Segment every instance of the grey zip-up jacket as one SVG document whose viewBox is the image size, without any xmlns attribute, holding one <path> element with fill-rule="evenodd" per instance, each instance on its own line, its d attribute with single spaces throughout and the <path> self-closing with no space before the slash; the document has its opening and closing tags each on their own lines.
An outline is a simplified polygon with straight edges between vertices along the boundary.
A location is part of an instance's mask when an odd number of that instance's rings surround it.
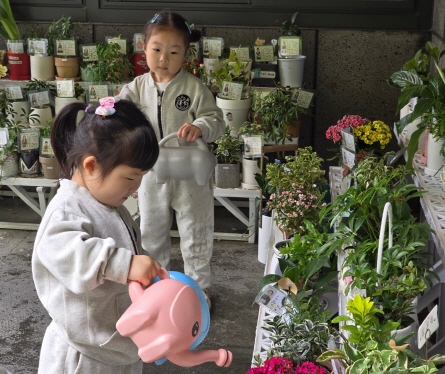
<svg viewBox="0 0 445 374">
<path fill-rule="evenodd" d="M 158 92 L 150 72 L 137 77 L 132 82 L 125 85 L 119 94 L 119 98 L 130 100 L 137 104 L 150 120 L 159 140 L 171 133 L 177 132 L 182 125 L 187 122 L 195 125 L 201 129 L 203 140 L 208 143 L 212 142 L 224 134 L 225 124 L 222 111 L 216 104 L 212 93 L 201 80 L 182 69 L 169 84 L 161 97 Z"/>
<path fill-rule="evenodd" d="M 132 254 L 146 254 L 140 243 L 140 230 L 125 207 L 112 208 L 97 201 L 88 190 L 69 180 L 61 180 L 61 185 L 57 193 L 48 206 L 38 230 L 34 246 L 32 261 L 32 271 L 37 293 L 42 303 L 55 323 L 60 337 L 68 344 L 80 352 L 99 361 L 112 365 L 127 365 L 138 361 L 137 347 L 129 338 L 121 336 L 116 330 L 116 322 L 131 303 L 128 291 L 127 278 Z"/>
</svg>

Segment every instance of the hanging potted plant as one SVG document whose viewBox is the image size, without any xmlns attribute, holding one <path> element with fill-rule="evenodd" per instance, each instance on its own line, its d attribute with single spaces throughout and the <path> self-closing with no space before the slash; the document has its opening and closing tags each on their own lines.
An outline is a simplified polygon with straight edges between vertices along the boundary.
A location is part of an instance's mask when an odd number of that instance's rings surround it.
<svg viewBox="0 0 445 374">
<path fill-rule="evenodd" d="M 247 120 L 252 101 L 250 94 L 251 70 L 251 61 L 247 62 L 242 61 L 232 49 L 228 58 L 222 61 L 217 69 L 209 74 L 210 88 L 216 95 L 216 105 L 222 109 L 226 125 L 230 127 L 233 135 L 237 135 L 242 124 Z"/>
<path fill-rule="evenodd" d="M 46 32 L 45 36 L 48 40 L 48 55 L 54 55 L 54 59 L 57 73 L 56 79 L 72 78 L 76 80 L 80 80 L 79 71 L 79 65 L 80 67 L 78 52 L 78 36 L 73 33 L 73 25 L 70 21 L 71 17 L 62 16 L 59 20 L 53 21 Z"/>
<path fill-rule="evenodd" d="M 217 164 L 215 170 L 215 186 L 219 188 L 236 188 L 240 187 L 240 167 L 239 163 L 240 155 L 240 151 L 242 143 L 237 136 L 231 135 L 231 128 L 226 125 L 225 133 L 215 141 L 215 146 L 212 147 L 212 152 L 217 156 Z"/>
<path fill-rule="evenodd" d="M 21 34 L 18 28 L 13 15 L 9 0 L 2 0 L 0 3 L 0 23 L 1 21 L 0 33 L 7 41 L 7 54 L 10 73 L 9 78 L 12 80 L 26 80 L 30 79 L 30 57 L 25 51 L 25 41 L 21 38 Z"/>
<path fill-rule="evenodd" d="M 428 130 L 427 148 L 425 173 L 429 175 L 435 175 L 439 169 L 443 166 L 445 144 L 444 139 L 445 128 L 444 121 L 445 116 L 443 113 L 445 110 L 444 102 L 445 98 L 445 76 L 443 71 L 439 66 L 440 61 L 445 53 L 445 51 L 437 47 L 432 42 L 427 42 L 424 49 L 425 52 L 433 61 L 436 71 L 430 73 L 425 77 L 422 73 L 415 69 L 403 70 L 393 73 L 390 78 L 389 84 L 401 90 L 401 94 L 398 100 L 397 111 L 404 107 L 413 98 L 417 98 L 417 103 L 414 108 L 413 112 L 406 115 L 396 123 L 398 133 L 401 134 L 405 127 L 419 119 L 421 120 L 416 129 L 411 135 L 408 145 L 408 155 L 407 164 L 409 168 L 412 168 L 412 162 L 415 154 L 419 148 L 418 143 L 421 136 L 424 132 Z"/>
</svg>

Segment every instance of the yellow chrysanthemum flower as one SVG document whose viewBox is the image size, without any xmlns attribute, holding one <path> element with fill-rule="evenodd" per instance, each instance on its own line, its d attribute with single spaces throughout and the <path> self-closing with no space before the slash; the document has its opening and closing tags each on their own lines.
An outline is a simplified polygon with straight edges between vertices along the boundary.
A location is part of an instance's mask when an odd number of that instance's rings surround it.
<svg viewBox="0 0 445 374">
<path fill-rule="evenodd" d="M 2 78 L 6 76 L 7 71 L 7 67 L 3 65 L 0 65 L 0 78 Z"/>
</svg>

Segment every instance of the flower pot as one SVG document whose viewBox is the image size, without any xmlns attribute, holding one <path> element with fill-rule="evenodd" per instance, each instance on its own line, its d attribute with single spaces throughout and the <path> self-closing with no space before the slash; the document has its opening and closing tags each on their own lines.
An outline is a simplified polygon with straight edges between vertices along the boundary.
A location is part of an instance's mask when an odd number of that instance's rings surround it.
<svg viewBox="0 0 445 374">
<path fill-rule="evenodd" d="M 81 80 L 85 82 L 93 82 L 94 80 L 94 70 L 81 67 L 80 66 L 81 76 Z"/>
<path fill-rule="evenodd" d="M 300 55 L 293 58 L 278 58 L 278 64 L 280 85 L 284 87 L 301 87 L 303 84 L 303 79 L 304 65 L 306 57 Z"/>
<path fill-rule="evenodd" d="M 19 171 L 18 155 L 17 153 L 13 153 L 7 157 L 3 156 L 2 161 L 0 164 L 0 176 L 3 178 L 14 177 L 18 175 Z"/>
<path fill-rule="evenodd" d="M 263 215 L 261 217 L 261 226 L 258 231 L 258 261 L 264 264 L 266 263 L 268 256 L 268 250 L 271 245 L 270 242 L 272 235 L 272 217 Z"/>
<path fill-rule="evenodd" d="M 31 79 L 43 80 L 45 81 L 50 80 L 54 80 L 55 76 L 54 61 L 54 56 L 48 56 L 30 55 L 30 65 Z"/>
<path fill-rule="evenodd" d="M 81 79 L 78 77 L 79 69 L 79 57 L 69 57 L 65 58 L 55 57 L 54 59 L 57 72 L 57 78 L 63 79 L 68 78 L 76 78 Z"/>
<path fill-rule="evenodd" d="M 32 128 L 45 128 L 47 122 L 52 120 L 53 118 L 51 107 L 47 106 L 48 107 L 38 108 L 33 108 L 32 107 L 33 111 L 30 117 L 29 126 Z M 34 121 L 32 120 L 35 119 Z"/>
<path fill-rule="evenodd" d="M 40 172 L 39 157 L 39 151 L 37 150 L 27 150 L 29 151 L 24 151 L 20 153 L 20 167 L 21 173 L 26 175 L 33 174 L 37 174 Z"/>
<path fill-rule="evenodd" d="M 57 115 L 60 110 L 65 106 L 71 103 L 80 102 L 85 102 L 85 98 L 78 99 L 73 97 L 69 98 L 57 97 L 56 95 L 55 100 L 55 115 Z M 79 111 L 77 115 L 77 123 L 79 123 L 81 119 L 85 116 L 85 112 L 83 111 Z"/>
<path fill-rule="evenodd" d="M 146 61 L 146 57 L 145 53 L 141 52 L 142 53 L 135 53 L 133 56 L 134 77 L 147 73 L 149 71 L 148 66 Z"/>
<path fill-rule="evenodd" d="M 12 107 L 11 108 L 14 113 L 10 113 L 7 115 L 7 119 L 14 122 L 20 122 L 20 127 L 27 128 L 29 127 L 29 123 L 28 118 L 30 110 L 30 105 L 28 101 L 15 101 L 8 104 Z"/>
<path fill-rule="evenodd" d="M 237 136 L 240 128 L 243 124 L 248 118 L 248 114 L 251 107 L 252 98 L 245 99 L 239 100 L 232 100 L 222 99 L 216 96 L 216 103 L 218 107 L 222 109 L 226 126 L 228 126 L 232 129 L 231 133 L 233 136 Z"/>
<path fill-rule="evenodd" d="M 30 69 L 30 56 L 26 53 L 19 53 L 7 52 L 8 61 L 9 67 L 9 80 L 28 80 L 31 78 Z"/>
<path fill-rule="evenodd" d="M 241 187 L 245 189 L 259 189 L 258 184 L 255 178 L 256 173 L 260 174 L 261 171 L 258 165 L 258 159 L 252 159 L 242 158 L 242 180 Z"/>
<path fill-rule="evenodd" d="M 444 158 L 441 153 L 442 147 L 445 141 L 445 139 L 441 138 L 434 138 L 432 134 L 428 132 L 427 144 L 426 155 L 426 163 L 424 171 L 426 175 L 435 175 L 444 164 Z"/>
<path fill-rule="evenodd" d="M 274 243 L 273 248 L 274 253 L 273 254 L 270 268 L 273 274 L 282 275 L 282 273 L 279 266 L 279 260 L 281 257 L 280 248 L 285 247 L 290 240 L 291 239 L 287 239 L 285 240 L 281 240 Z"/>
<path fill-rule="evenodd" d="M 39 159 L 43 173 L 44 177 L 48 179 L 59 179 L 60 169 L 60 165 L 57 159 L 56 158 L 44 157 L 40 156 Z"/>
<path fill-rule="evenodd" d="M 215 168 L 215 186 L 219 188 L 240 188 L 240 174 L 239 163 L 236 164 L 217 164 Z"/>
</svg>

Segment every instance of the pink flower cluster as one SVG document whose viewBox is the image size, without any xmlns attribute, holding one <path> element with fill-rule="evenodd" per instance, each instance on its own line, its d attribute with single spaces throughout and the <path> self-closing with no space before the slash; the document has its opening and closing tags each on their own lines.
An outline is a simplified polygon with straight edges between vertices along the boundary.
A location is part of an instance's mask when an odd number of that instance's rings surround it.
<svg viewBox="0 0 445 374">
<path fill-rule="evenodd" d="M 327 370 L 324 368 L 315 364 L 312 362 L 306 361 L 296 368 L 295 373 L 296 374 L 326 374 Z"/>
<path fill-rule="evenodd" d="M 318 220 L 319 210 L 327 204 L 323 200 L 324 193 L 322 193 L 317 189 L 306 189 L 304 186 L 293 183 L 291 191 L 283 191 L 279 194 L 272 194 L 269 201 L 267 203 L 267 209 L 271 211 L 274 210 L 276 211 L 275 221 L 279 228 L 291 233 L 301 235 L 305 233 L 304 220 L 307 220 L 315 224 Z"/>
<path fill-rule="evenodd" d="M 330 126 L 326 132 L 326 138 L 333 141 L 335 143 L 341 140 L 341 133 L 342 129 L 349 127 L 353 128 L 361 126 L 366 123 L 370 122 L 368 119 L 360 117 L 359 115 L 344 115 L 341 119 L 337 121 L 336 125 Z"/>
<path fill-rule="evenodd" d="M 293 363 L 289 360 L 284 358 L 278 357 L 272 357 L 264 362 L 264 366 L 249 369 L 248 374 L 327 374 L 327 370 L 324 368 L 315 364 L 315 363 L 307 361 L 301 364 L 294 367 Z"/>
</svg>

